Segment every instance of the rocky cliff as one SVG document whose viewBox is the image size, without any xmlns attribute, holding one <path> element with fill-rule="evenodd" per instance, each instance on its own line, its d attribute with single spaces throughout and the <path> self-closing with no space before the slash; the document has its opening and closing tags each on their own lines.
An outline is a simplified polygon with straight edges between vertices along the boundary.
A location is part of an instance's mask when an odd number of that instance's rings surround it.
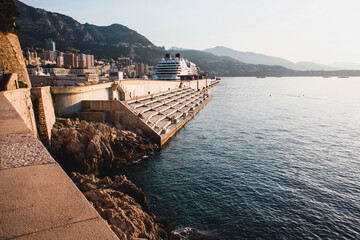
<svg viewBox="0 0 360 240">
<path fill-rule="evenodd" d="M 166 222 L 160 220 L 150 213 L 146 198 L 143 192 L 124 176 L 115 176 L 113 180 L 107 177 L 100 179 L 97 178 L 92 175 L 88 176 L 76 173 L 72 173 L 72 179 L 85 196 L 92 204 L 101 216 L 107 221 L 111 228 L 119 238 L 123 240 L 140 238 L 153 240 L 166 239 L 180 239 L 171 235 L 170 228 Z"/>
<path fill-rule="evenodd" d="M 122 130 L 100 123 L 89 123 L 85 121 L 73 121 L 67 120 L 67 126 L 59 129 L 55 128 L 52 129 L 52 137 L 50 151 L 54 158 L 67 170 L 90 174 L 91 173 L 98 174 L 113 167 L 118 167 L 127 165 L 137 161 L 152 153 L 158 149 L 157 145 L 152 143 L 145 137 L 130 131 Z"/>
</svg>

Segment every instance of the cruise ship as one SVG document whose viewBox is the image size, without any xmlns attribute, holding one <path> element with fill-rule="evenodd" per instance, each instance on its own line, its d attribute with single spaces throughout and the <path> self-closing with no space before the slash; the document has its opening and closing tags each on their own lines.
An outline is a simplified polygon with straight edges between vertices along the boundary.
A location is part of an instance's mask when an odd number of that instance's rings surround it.
<svg viewBox="0 0 360 240">
<path fill-rule="evenodd" d="M 199 77 L 199 71 L 195 64 L 189 61 L 182 58 L 181 54 L 179 53 L 176 54 L 174 58 L 173 54 L 167 53 L 164 59 L 162 57 L 157 66 L 154 77 L 155 80 L 187 80 L 198 79 Z"/>
</svg>

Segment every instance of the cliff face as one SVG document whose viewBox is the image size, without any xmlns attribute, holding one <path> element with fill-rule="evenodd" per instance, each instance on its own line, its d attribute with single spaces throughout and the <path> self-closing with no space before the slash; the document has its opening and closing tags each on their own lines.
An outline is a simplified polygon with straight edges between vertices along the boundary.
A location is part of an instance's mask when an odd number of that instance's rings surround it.
<svg viewBox="0 0 360 240">
<path fill-rule="evenodd" d="M 100 179 L 94 177 L 93 175 L 87 176 L 75 173 L 72 174 L 72 179 L 85 196 L 93 205 L 98 212 L 108 223 L 116 235 L 121 239 L 130 239 L 141 238 L 153 240 L 164 239 L 172 239 L 170 228 L 165 222 L 158 220 L 155 216 L 150 213 L 146 198 L 142 190 L 138 188 L 124 176 L 115 176 L 113 181 L 107 177 Z"/>
<path fill-rule="evenodd" d="M 52 133 L 51 146 L 50 151 L 54 158 L 66 169 L 88 174 L 92 173 L 97 174 L 113 167 L 126 165 L 136 161 L 152 153 L 158 149 L 157 145 L 153 144 L 147 139 L 137 134 L 130 131 L 120 130 L 101 123 L 89 123 L 85 121 L 77 122 L 79 121 L 71 122 L 67 120 L 67 127 L 59 129 L 53 128 Z"/>
<path fill-rule="evenodd" d="M 35 8 L 27 5 L 19 1 L 15 1 L 20 11 L 21 15 L 16 19 L 16 23 L 20 24 L 22 27 L 21 33 L 37 40 L 39 44 L 44 45 L 43 38 L 51 38 L 61 40 L 84 42 L 107 43 L 114 43 L 125 42 L 131 44 L 153 45 L 149 40 L 135 31 L 119 24 L 113 24 L 109 26 L 98 26 L 90 24 L 82 24 L 70 17 L 59 13 L 50 12 L 43 9 Z"/>
<path fill-rule="evenodd" d="M 19 41 L 18 37 L 14 34 L 10 33 L 6 35 L 0 31 L 0 76 L 4 73 L 17 73 L 18 80 L 26 84 L 28 88 L 31 88 L 30 80 L 28 75 Z"/>
</svg>

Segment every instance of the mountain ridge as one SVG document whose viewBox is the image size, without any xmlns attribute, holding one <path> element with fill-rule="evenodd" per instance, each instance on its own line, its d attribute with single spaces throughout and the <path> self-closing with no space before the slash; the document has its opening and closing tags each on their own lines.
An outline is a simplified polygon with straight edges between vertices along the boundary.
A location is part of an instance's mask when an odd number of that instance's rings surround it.
<svg viewBox="0 0 360 240">
<path fill-rule="evenodd" d="M 131 48 L 135 48 L 135 60 L 139 62 L 145 62 L 151 64 L 155 64 L 154 57 L 159 59 L 165 52 L 165 50 L 156 46 L 144 36 L 129 28 L 123 25 L 116 23 L 106 26 L 98 26 L 88 23 L 82 24 L 70 17 L 60 13 L 50 12 L 43 9 L 33 7 L 25 4 L 20 1 L 15 0 L 21 14 L 15 21 L 22 26 L 22 31 L 16 31 L 23 48 L 44 48 L 44 39 L 51 38 L 55 40 L 57 49 L 65 52 L 68 51 L 74 52 L 76 50 L 93 54 L 98 58 L 106 57 L 116 59 L 117 57 L 129 55 Z"/>
<path fill-rule="evenodd" d="M 217 46 L 213 48 L 206 49 L 203 51 L 212 53 L 218 56 L 227 56 L 231 57 L 245 63 L 252 64 L 278 65 L 294 70 L 302 71 L 315 70 L 322 70 L 329 71 L 338 70 L 340 69 L 332 66 L 330 66 L 316 63 L 308 61 L 303 61 L 296 63 L 290 61 L 283 58 L 270 56 L 263 54 L 259 53 L 247 52 L 243 52 L 222 46 Z"/>
<path fill-rule="evenodd" d="M 112 24 L 108 26 L 98 26 L 88 23 L 82 24 L 70 17 L 63 14 L 50 12 L 43 9 L 35 8 L 27 5 L 17 0 L 15 0 L 21 13 L 16 22 L 22 25 L 22 31 L 15 31 L 19 38 L 23 51 L 27 48 L 44 48 L 44 40 L 48 38 L 55 40 L 57 50 L 74 52 L 79 49 L 80 52 L 92 54 L 98 59 L 104 58 L 109 59 L 116 59 L 122 56 L 132 56 L 137 63 L 146 63 L 150 65 L 157 65 L 158 61 L 163 57 L 167 51 L 162 47 L 157 47 L 144 36 L 129 28 L 120 24 Z M 218 56 L 207 52 L 187 49 L 181 50 L 175 52 L 179 52 L 196 64 L 204 71 L 212 75 L 223 76 L 331 76 L 347 76 L 360 75 L 360 71 L 325 72 L 323 71 L 295 71 L 279 65 L 251 64 L 247 64 L 229 56 Z"/>
</svg>

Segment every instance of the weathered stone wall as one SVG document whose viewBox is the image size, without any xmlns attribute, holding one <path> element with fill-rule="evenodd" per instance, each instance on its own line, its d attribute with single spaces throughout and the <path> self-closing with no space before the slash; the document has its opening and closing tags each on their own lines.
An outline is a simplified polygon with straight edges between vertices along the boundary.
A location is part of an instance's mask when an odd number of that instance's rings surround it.
<svg viewBox="0 0 360 240">
<path fill-rule="evenodd" d="M 6 35 L 2 32 L 0 32 L 0 76 L 2 75 L 5 69 L 5 73 L 17 73 L 18 77 L 18 80 L 24 82 L 29 89 L 31 86 L 30 80 L 27 71 L 23 55 L 18 38 L 15 34 L 10 33 Z"/>
<path fill-rule="evenodd" d="M 33 106 L 30 96 L 30 89 L 28 88 L 23 88 L 21 89 L 5 91 L 1 92 L 13 106 L 24 121 L 29 129 L 36 135 L 34 136 L 38 136 L 34 113 Z"/>
<path fill-rule="evenodd" d="M 32 88 L 31 93 L 36 97 L 37 101 L 37 113 L 36 111 L 37 117 L 37 125 L 39 133 L 40 138 L 43 143 L 45 146 L 49 146 L 51 142 L 51 130 L 56 120 L 50 89 L 49 85 L 48 87 L 40 87 Z"/>
<path fill-rule="evenodd" d="M 0 91 L 7 90 L 14 90 L 19 88 L 17 73 L 12 73 L 8 74 L 4 74 L 0 84 Z"/>
</svg>

